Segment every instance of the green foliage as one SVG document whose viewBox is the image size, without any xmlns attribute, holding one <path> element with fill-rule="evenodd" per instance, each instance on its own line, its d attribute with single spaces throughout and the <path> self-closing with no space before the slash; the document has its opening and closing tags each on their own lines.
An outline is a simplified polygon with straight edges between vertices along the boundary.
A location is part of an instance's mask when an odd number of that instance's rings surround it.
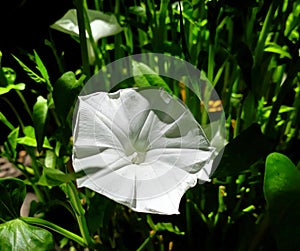
<svg viewBox="0 0 300 251">
<path fill-rule="evenodd" d="M 0 179 L 0 190 L 1 194 L 0 203 L 0 217 L 1 221 L 8 221 L 16 218 L 20 216 L 20 209 L 25 197 L 26 193 L 26 188 L 24 183 L 22 180 L 16 179 L 10 178 L 12 179 Z"/>
<path fill-rule="evenodd" d="M 23 250 L 25 246 L 26 249 L 36 251 L 34 250 L 48 251 L 52 251 L 54 248 L 54 240 L 51 233 L 44 229 L 34 226 L 28 224 L 19 219 L 15 219 L 0 225 L 0 229 L 1 241 L 0 246 L 1 250 L 5 251 L 14 250 Z"/>
<path fill-rule="evenodd" d="M 41 152 L 44 140 L 45 132 L 46 121 L 48 113 L 48 107 L 47 100 L 45 99 L 41 96 L 40 95 L 37 99 L 37 101 L 33 107 L 33 123 L 35 130 L 35 135 L 37 143 L 37 149 L 40 153 Z"/>
<path fill-rule="evenodd" d="M 264 182 L 264 193 L 267 203 L 271 227 L 274 231 L 279 250 L 290 250 L 299 245 L 300 242 L 298 237 L 300 233 L 300 227 L 298 223 L 300 219 L 300 202 L 299 198 L 300 186 L 300 172 L 288 157 L 279 153 L 271 153 L 266 160 L 266 166 Z"/>
<path fill-rule="evenodd" d="M 22 68 L 14 69 L 0 66 L 0 100 L 8 105 L 9 110 L 0 109 L 0 120 L 5 128 L 10 130 L 1 150 L 1 155 L 22 171 L 22 179 L 0 179 L 0 250 L 53 250 L 54 241 L 67 249 L 84 250 L 85 246 L 93 250 L 193 250 L 201 248 L 207 250 L 292 250 L 299 245 L 300 203 L 298 197 L 300 186 L 299 166 L 300 116 L 300 60 L 299 56 L 300 32 L 300 1 L 213 1 L 199 0 L 174 2 L 169 0 L 145 1 L 104 0 L 87 2 L 75 1 L 75 6 L 79 11 L 78 19 L 81 29 L 90 28 L 85 16 L 87 8 L 114 13 L 123 28 L 122 32 L 112 37 L 100 39 L 93 47 L 96 59 L 94 64 L 90 64 L 86 37 L 88 33 L 82 32 L 80 38 L 81 55 L 67 49 L 63 51 L 55 46 L 55 35 L 48 39 L 45 45 L 51 47 L 59 69 L 53 68 L 44 50 L 29 52 L 26 59 L 23 54 L 12 56 Z M 210 183 L 199 185 L 192 189 L 182 198 L 179 216 L 150 216 L 137 213 L 87 189 L 78 189 L 74 182 L 82 173 L 75 174 L 72 168 L 72 140 L 71 129 L 74 104 L 81 89 L 91 74 L 95 73 L 103 66 L 125 56 L 147 52 L 162 53 L 183 59 L 200 69 L 217 91 L 221 100 L 211 100 L 210 94 L 203 92 L 205 100 L 198 101 L 188 89 L 157 75 L 157 70 L 136 61 L 132 67 L 135 76 L 130 86 L 125 80 L 122 87 L 137 86 L 154 86 L 161 87 L 184 101 L 201 124 L 207 124 L 207 112 L 213 115 L 223 109 L 226 116 L 226 139 L 228 143 L 214 163 L 217 168 Z M 26 193 L 26 186 L 38 196 L 38 202 L 31 202 L 30 217 L 19 217 L 20 208 Z M 63 60 L 67 53 L 73 53 L 72 58 L 83 64 L 77 70 Z M 20 150 L 26 150 L 30 165 L 19 158 Z M 22 106 L 16 105 L 9 97 L 15 93 Z M 24 71 L 29 78 L 19 79 L 18 71 Z M 204 111 L 201 101 L 209 103 L 209 111 Z M 33 103 L 26 95 L 34 95 Z M 22 119 L 25 111 L 28 120 Z"/>
<path fill-rule="evenodd" d="M 134 61 L 133 62 L 133 67 L 132 65 L 133 70 L 134 80 L 135 83 L 134 86 L 139 87 L 145 87 L 154 86 L 158 87 L 163 88 L 170 93 L 172 93 L 172 92 L 170 88 L 164 80 L 154 71 L 146 65 L 142 63 Z"/>
<path fill-rule="evenodd" d="M 57 80 L 54 86 L 53 95 L 54 102 L 56 111 L 57 113 L 62 119 L 64 121 L 70 112 L 71 107 L 74 105 L 75 100 L 81 89 L 83 84 L 84 76 L 77 80 L 75 74 L 72 72 L 66 72 Z"/>
<path fill-rule="evenodd" d="M 250 168 L 250 166 L 266 156 L 266 155 L 272 151 L 273 145 L 272 141 L 271 141 L 263 135 L 260 128 L 258 124 L 253 124 L 245 130 L 239 135 L 226 145 L 220 162 L 218 167 L 216 171 L 213 175 L 213 177 L 222 178 L 229 176 L 237 175 L 242 172 Z M 235 156 L 234 158 L 231 156 Z"/>
</svg>

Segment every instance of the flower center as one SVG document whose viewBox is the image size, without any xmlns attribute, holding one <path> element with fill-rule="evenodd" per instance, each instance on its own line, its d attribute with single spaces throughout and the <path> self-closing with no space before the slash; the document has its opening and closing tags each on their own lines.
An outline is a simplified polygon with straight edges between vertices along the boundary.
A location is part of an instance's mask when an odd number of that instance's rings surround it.
<svg viewBox="0 0 300 251">
<path fill-rule="evenodd" d="M 133 164 L 139 164 L 143 162 L 144 162 L 146 153 L 139 152 L 135 152 L 130 156 L 131 158 L 132 165 Z"/>
</svg>

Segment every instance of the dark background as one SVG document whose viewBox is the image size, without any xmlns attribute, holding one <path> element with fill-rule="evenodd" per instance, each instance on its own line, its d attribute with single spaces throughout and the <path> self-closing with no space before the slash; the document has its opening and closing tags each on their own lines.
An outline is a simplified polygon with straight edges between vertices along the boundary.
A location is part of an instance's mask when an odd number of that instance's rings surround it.
<svg viewBox="0 0 300 251">
<path fill-rule="evenodd" d="M 44 86 L 35 82 L 29 78 L 21 67 L 12 56 L 12 54 L 16 56 L 27 65 L 34 70 L 35 66 L 28 56 L 28 53 L 32 54 L 35 49 L 44 63 L 50 75 L 51 83 L 55 82 L 60 75 L 54 55 L 49 46 L 45 46 L 45 39 L 53 40 L 60 53 L 65 52 L 66 58 L 69 62 L 65 65 L 71 66 L 68 70 L 76 70 L 80 63 L 80 54 L 79 45 L 68 35 L 54 30 L 48 27 L 62 17 L 69 9 L 74 8 L 72 0 L 54 0 L 50 1 L 38 0 L 2 0 L 0 3 L 0 50 L 2 54 L 1 66 L 13 68 L 17 75 L 16 83 L 26 83 L 26 89 L 22 92 L 31 108 L 36 100 L 37 96 L 43 93 Z M 15 107 L 24 121 L 25 125 L 32 124 L 23 107 L 23 105 L 16 93 L 12 91 L 3 96 L 11 102 Z M 15 115 L 5 101 L 0 96 L 0 110 L 14 126 L 18 126 L 18 122 Z M 10 130 L 0 122 L 0 146 L 5 141 Z"/>
</svg>

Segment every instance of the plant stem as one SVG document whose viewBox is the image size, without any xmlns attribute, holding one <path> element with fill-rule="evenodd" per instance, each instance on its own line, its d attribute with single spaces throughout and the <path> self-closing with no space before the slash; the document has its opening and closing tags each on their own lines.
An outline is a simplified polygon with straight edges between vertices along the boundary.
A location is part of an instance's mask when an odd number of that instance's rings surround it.
<svg viewBox="0 0 300 251">
<path fill-rule="evenodd" d="M 81 50 L 82 62 L 83 68 L 83 72 L 87 77 L 89 79 L 91 75 L 90 70 L 88 54 L 87 43 L 86 32 L 85 25 L 84 10 L 83 1 L 81 0 L 74 0 L 77 12 L 77 17 L 79 29 L 80 46 Z"/>
<path fill-rule="evenodd" d="M 17 118 L 18 122 L 19 122 L 22 129 L 24 132 L 24 125 L 21 118 L 19 114 L 15 108 L 9 100 L 5 97 L 1 97 L 9 106 L 13 112 L 14 114 Z"/>
<path fill-rule="evenodd" d="M 150 234 L 139 247 L 136 251 L 142 251 L 155 236 L 156 235 L 156 231 L 151 232 Z"/>
<path fill-rule="evenodd" d="M 82 246 L 86 246 L 86 243 L 85 243 L 83 238 L 55 224 L 50 222 L 43 219 L 38 218 L 34 217 L 20 217 L 20 219 L 29 224 L 36 225 L 47 228 L 56 232 L 76 242 Z"/>
<path fill-rule="evenodd" d="M 82 206 L 80 200 L 78 196 L 78 193 L 75 186 L 72 182 L 68 182 L 70 183 L 63 184 L 61 187 L 66 194 L 69 199 L 71 205 L 75 214 L 77 220 L 81 235 L 82 235 L 84 242 L 87 246 L 92 247 L 96 245 L 97 243 L 91 238 L 87 224 L 85 217 L 85 211 Z"/>
<path fill-rule="evenodd" d="M 32 114 L 27 102 L 22 93 L 18 90 L 16 90 L 16 92 L 20 98 L 22 102 L 24 105 L 25 109 L 30 117 L 32 121 Z"/>
</svg>

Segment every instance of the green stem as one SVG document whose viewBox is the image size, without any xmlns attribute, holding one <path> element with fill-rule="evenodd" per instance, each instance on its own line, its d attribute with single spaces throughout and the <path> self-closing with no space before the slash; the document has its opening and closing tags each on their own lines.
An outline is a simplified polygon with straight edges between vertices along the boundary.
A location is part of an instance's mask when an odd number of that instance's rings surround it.
<svg viewBox="0 0 300 251">
<path fill-rule="evenodd" d="M 136 251 L 140 251 L 144 250 L 144 249 L 148 244 L 155 236 L 156 235 L 156 231 L 152 232 L 150 234 L 138 248 Z"/>
<path fill-rule="evenodd" d="M 82 206 L 80 200 L 78 196 L 78 193 L 75 186 L 71 181 L 70 183 L 64 184 L 62 185 L 65 187 L 62 187 L 68 198 L 75 214 L 77 220 L 81 235 L 82 235 L 83 239 L 87 246 L 92 247 L 96 245 L 95 241 L 91 238 L 87 224 L 85 217 L 85 211 Z"/>
<path fill-rule="evenodd" d="M 19 123 L 23 131 L 24 131 L 24 125 L 21 118 L 19 114 L 10 101 L 5 97 L 1 97 L 9 106 L 13 112 L 15 116 L 16 116 Z"/>
<path fill-rule="evenodd" d="M 83 238 L 55 224 L 45 220 L 39 218 L 31 217 L 20 217 L 20 219 L 29 224 L 40 226 L 54 231 L 76 242 L 82 246 L 86 246 L 86 243 L 85 243 Z"/>
<path fill-rule="evenodd" d="M 79 29 L 79 35 L 81 52 L 83 68 L 83 72 L 87 77 L 89 79 L 91 75 L 90 70 L 88 54 L 87 42 L 85 25 L 84 10 L 83 1 L 81 0 L 74 0 L 77 12 L 77 17 Z"/>
<path fill-rule="evenodd" d="M 87 11 L 88 10 L 88 6 L 87 5 L 86 0 L 84 0 L 83 5 L 83 12 L 85 20 L 85 28 L 88 34 L 88 39 L 91 45 L 95 56 L 95 60 L 96 64 L 100 69 L 102 64 L 102 63 L 100 59 L 99 58 L 100 51 L 99 50 L 96 42 L 94 39 L 91 28 L 90 23 L 90 22 Z"/>
<path fill-rule="evenodd" d="M 32 120 L 32 114 L 27 102 L 22 93 L 18 90 L 16 90 L 16 92 L 20 98 L 22 102 L 24 105 L 25 109 Z"/>
<path fill-rule="evenodd" d="M 186 197 L 186 206 L 185 204 L 186 210 L 186 227 L 188 239 L 188 244 L 189 250 L 192 250 L 192 245 L 193 247 L 192 240 L 192 222 L 191 211 L 190 200 L 189 196 L 190 192 L 188 191 L 187 190 Z"/>
</svg>

